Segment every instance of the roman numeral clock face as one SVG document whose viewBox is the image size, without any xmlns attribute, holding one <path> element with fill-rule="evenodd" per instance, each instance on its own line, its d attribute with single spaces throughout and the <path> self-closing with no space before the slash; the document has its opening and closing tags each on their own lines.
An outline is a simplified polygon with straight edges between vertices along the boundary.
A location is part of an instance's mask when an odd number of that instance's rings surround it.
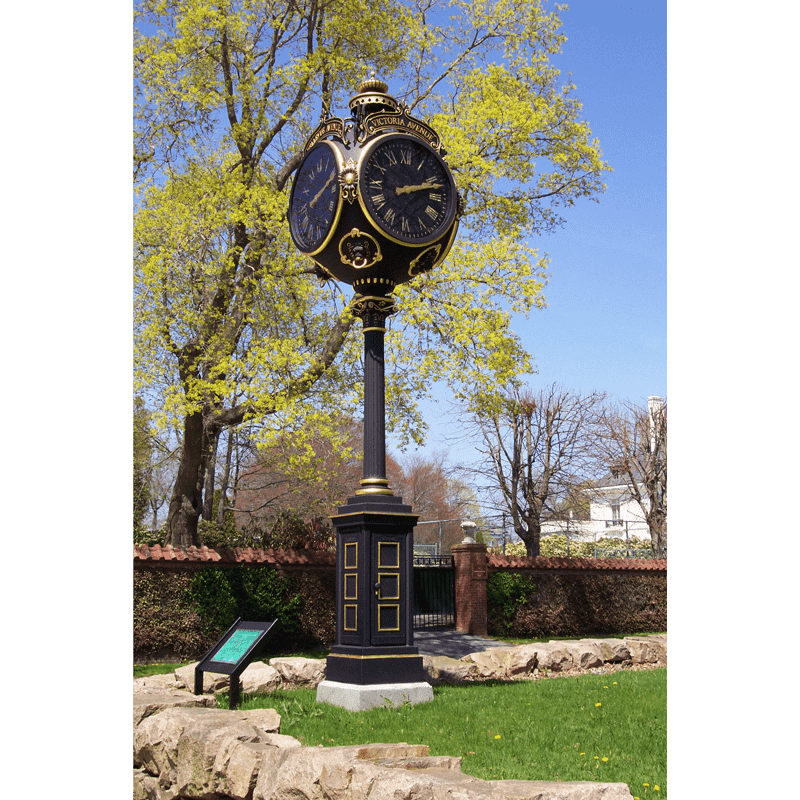
<svg viewBox="0 0 800 800">
<path fill-rule="evenodd" d="M 289 212 L 290 232 L 295 243 L 302 252 L 312 253 L 320 249 L 334 225 L 340 203 L 340 189 L 338 181 L 339 167 L 333 146 L 325 142 L 321 142 L 310 151 L 298 170 L 291 192 Z"/>
<path fill-rule="evenodd" d="M 423 142 L 410 136 L 393 134 L 372 144 L 362 157 L 359 181 L 359 196 L 366 212 L 382 230 L 392 238 L 404 243 L 424 244 L 437 240 L 452 224 L 456 209 L 456 196 L 454 183 L 448 169 L 440 157 Z"/>
</svg>

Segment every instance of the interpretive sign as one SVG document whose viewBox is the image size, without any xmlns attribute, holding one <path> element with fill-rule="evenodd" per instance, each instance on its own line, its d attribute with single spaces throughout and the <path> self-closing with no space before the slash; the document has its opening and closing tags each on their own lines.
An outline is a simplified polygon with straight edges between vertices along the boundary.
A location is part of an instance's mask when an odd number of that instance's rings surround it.
<svg viewBox="0 0 800 800">
<path fill-rule="evenodd" d="M 238 705 L 240 694 L 239 677 L 255 656 L 258 646 L 277 621 L 277 619 L 265 622 L 253 621 L 243 621 L 238 618 L 195 668 L 195 684 L 194 691 L 196 695 L 202 694 L 203 672 L 212 672 L 230 675 L 230 709 L 233 710 Z"/>
</svg>

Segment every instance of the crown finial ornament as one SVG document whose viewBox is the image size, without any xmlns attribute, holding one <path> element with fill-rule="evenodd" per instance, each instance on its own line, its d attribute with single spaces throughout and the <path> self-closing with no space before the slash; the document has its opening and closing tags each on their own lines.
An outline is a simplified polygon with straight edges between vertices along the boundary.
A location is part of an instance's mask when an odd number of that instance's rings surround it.
<svg viewBox="0 0 800 800">
<path fill-rule="evenodd" d="M 375 76 L 375 72 L 373 71 L 370 76 L 370 78 L 365 80 L 358 86 L 358 93 L 375 92 L 387 93 L 388 89 L 388 84 Z"/>
<path fill-rule="evenodd" d="M 355 117 L 360 109 L 363 115 L 379 111 L 388 111 L 395 112 L 399 110 L 399 103 L 388 92 L 388 84 L 382 80 L 376 78 L 374 71 L 370 77 L 361 82 L 357 88 L 357 93 L 350 101 L 349 106 L 351 112 Z"/>
</svg>

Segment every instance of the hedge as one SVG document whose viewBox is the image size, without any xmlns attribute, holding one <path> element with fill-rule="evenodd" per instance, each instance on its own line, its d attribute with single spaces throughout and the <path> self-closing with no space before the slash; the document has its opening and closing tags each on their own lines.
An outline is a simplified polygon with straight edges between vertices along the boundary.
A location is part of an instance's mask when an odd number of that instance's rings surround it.
<svg viewBox="0 0 800 800">
<path fill-rule="evenodd" d="M 260 620 L 278 618 L 278 627 L 264 640 L 263 653 L 284 652 L 288 649 L 323 647 L 335 639 L 335 576 L 333 570 L 284 574 L 272 567 L 235 565 L 222 567 L 209 566 L 195 571 L 159 570 L 134 570 L 134 659 L 138 661 L 161 660 L 196 660 L 207 652 L 237 617 Z"/>
<path fill-rule="evenodd" d="M 665 574 L 558 574 L 527 571 L 516 573 L 498 571 L 490 573 L 487 585 L 488 607 L 488 631 L 490 635 L 523 638 L 586 636 L 605 634 L 629 634 L 667 630 L 667 580 Z"/>
</svg>

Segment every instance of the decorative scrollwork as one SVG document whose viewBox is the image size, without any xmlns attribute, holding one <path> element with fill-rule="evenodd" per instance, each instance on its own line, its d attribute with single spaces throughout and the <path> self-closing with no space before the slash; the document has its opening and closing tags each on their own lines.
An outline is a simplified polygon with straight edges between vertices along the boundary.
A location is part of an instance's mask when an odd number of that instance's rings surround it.
<svg viewBox="0 0 800 800">
<path fill-rule="evenodd" d="M 349 233 L 342 237 L 339 243 L 339 252 L 342 263 L 347 264 L 357 269 L 365 269 L 371 267 L 383 258 L 378 241 L 371 235 L 361 231 L 357 228 L 353 228 Z"/>
<path fill-rule="evenodd" d="M 431 270 L 436 264 L 442 249 L 441 242 L 426 249 L 416 258 L 411 262 L 408 272 L 409 276 L 413 277 L 417 275 Z"/>
<path fill-rule="evenodd" d="M 396 311 L 394 300 L 391 296 L 368 296 L 356 295 L 351 302 L 352 312 L 362 320 L 364 328 L 380 328 L 384 326 L 386 319 Z"/>
<path fill-rule="evenodd" d="M 346 162 L 345 166 L 339 174 L 338 180 L 343 198 L 352 204 L 356 200 L 358 192 L 358 169 L 355 161 L 351 158 Z"/>
</svg>

